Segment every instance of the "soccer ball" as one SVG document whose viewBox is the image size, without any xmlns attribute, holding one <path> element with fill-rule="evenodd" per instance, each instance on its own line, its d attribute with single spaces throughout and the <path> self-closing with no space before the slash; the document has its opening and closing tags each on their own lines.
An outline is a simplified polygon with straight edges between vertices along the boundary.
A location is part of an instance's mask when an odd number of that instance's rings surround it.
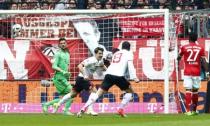
<svg viewBox="0 0 210 126">
<path fill-rule="evenodd" d="M 14 33 L 17 33 L 21 31 L 22 27 L 20 24 L 15 24 L 15 26 L 14 24 L 12 28 Z"/>
</svg>

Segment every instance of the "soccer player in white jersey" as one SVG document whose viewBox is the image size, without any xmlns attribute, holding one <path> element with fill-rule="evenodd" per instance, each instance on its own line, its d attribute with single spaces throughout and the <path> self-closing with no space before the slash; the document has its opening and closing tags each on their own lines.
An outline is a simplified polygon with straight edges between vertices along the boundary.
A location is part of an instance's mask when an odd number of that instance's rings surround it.
<svg viewBox="0 0 210 126">
<path fill-rule="evenodd" d="M 136 75 L 136 71 L 133 64 L 133 55 L 131 51 L 130 53 L 130 43 L 126 41 L 122 43 L 122 50 L 116 52 L 113 56 L 112 61 L 106 72 L 106 74 L 101 86 L 95 94 L 89 98 L 89 99 L 79 112 L 77 114 L 78 117 L 81 117 L 88 107 L 89 106 L 93 104 L 102 94 L 106 92 L 114 85 L 118 86 L 121 90 L 126 92 L 126 93 L 123 97 L 123 99 L 120 105 L 118 110 L 118 114 L 122 117 L 126 117 L 126 116 L 123 109 L 132 98 L 133 89 L 132 89 L 129 81 L 125 79 L 125 74 L 128 68 L 129 72 L 130 78 L 131 79 L 135 80 L 135 82 L 139 82 L 139 80 Z"/>
<path fill-rule="evenodd" d="M 93 79 L 93 73 L 94 73 L 99 70 L 104 71 L 107 69 L 105 65 L 104 64 L 102 57 L 103 57 L 103 53 L 104 49 L 100 47 L 98 47 L 94 49 L 95 56 L 90 57 L 81 62 L 78 66 L 80 72 L 76 79 L 76 82 L 71 92 L 63 97 L 59 102 L 54 104 L 55 111 L 57 111 L 58 107 L 65 102 L 70 98 L 74 98 L 75 97 L 83 90 L 89 91 L 91 93 L 89 97 L 90 98 L 95 95 L 95 94 L 97 90 L 92 84 L 90 80 L 91 79 Z M 93 109 L 92 105 L 90 106 L 89 106 L 87 110 L 87 114 L 95 115 L 99 115 L 97 113 L 93 111 Z"/>
</svg>

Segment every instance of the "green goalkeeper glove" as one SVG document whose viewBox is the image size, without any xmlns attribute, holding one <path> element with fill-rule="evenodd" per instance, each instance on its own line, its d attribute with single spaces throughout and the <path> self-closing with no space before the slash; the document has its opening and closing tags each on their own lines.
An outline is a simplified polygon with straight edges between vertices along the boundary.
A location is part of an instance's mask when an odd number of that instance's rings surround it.
<svg viewBox="0 0 210 126">
<path fill-rule="evenodd" d="M 71 73 L 66 71 L 62 71 L 62 73 L 66 78 L 70 78 L 71 77 Z"/>
</svg>

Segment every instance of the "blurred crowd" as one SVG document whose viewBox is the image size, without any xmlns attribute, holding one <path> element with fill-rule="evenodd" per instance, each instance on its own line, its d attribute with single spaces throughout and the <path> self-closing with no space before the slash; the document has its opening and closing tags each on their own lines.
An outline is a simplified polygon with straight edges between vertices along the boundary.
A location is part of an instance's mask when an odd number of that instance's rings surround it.
<svg viewBox="0 0 210 126">
<path fill-rule="evenodd" d="M 20 10 L 28 10 L 32 9 L 35 10 L 40 9 L 44 10 L 51 9 L 59 10 L 72 9 L 156 9 L 167 8 L 171 10 L 175 10 L 179 11 L 186 10 L 190 10 L 205 9 L 210 8 L 210 0 L 0 0 L 0 9 L 4 9 L 6 10 L 10 9 L 15 10 L 19 9 Z"/>
<path fill-rule="evenodd" d="M 199 37 L 201 37 L 210 38 L 210 11 L 205 11 L 205 13 L 198 13 L 199 11 L 197 10 L 209 10 L 210 8 L 210 0 L 0 0 L 0 10 L 4 9 L 5 10 L 56 10 L 87 9 L 93 9 L 91 10 L 100 9 L 162 9 L 167 8 L 172 12 L 176 13 L 182 12 L 186 12 L 181 21 L 180 29 L 179 33 L 179 37 L 184 37 L 188 36 L 188 33 L 192 31 L 197 32 Z"/>
</svg>

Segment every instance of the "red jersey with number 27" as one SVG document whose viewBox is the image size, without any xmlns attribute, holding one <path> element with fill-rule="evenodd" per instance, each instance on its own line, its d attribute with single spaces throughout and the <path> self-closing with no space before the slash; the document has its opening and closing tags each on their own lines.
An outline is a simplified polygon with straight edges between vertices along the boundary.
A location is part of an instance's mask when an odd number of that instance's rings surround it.
<svg viewBox="0 0 210 126">
<path fill-rule="evenodd" d="M 182 56 L 184 56 L 184 75 L 191 76 L 200 76 L 201 66 L 201 57 L 205 56 L 204 49 L 203 47 L 195 43 L 190 42 L 189 44 L 182 46 L 179 54 Z"/>
</svg>

